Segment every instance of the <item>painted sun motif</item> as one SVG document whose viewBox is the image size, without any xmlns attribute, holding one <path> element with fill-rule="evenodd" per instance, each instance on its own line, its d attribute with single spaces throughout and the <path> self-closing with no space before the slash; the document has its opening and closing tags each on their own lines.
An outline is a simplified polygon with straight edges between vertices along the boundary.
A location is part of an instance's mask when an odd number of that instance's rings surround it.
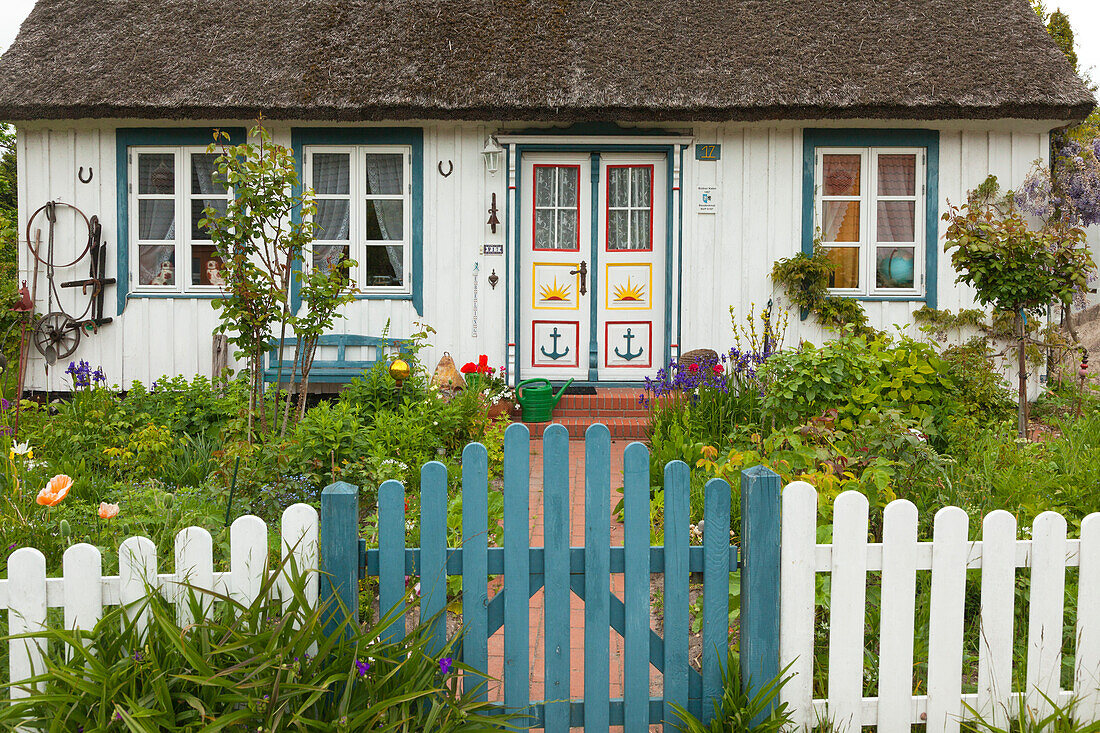
<svg viewBox="0 0 1100 733">
<path fill-rule="evenodd" d="M 625 285 L 616 286 L 614 290 L 615 302 L 639 302 L 643 300 L 645 296 L 645 291 L 644 286 L 632 284 L 631 279 L 628 277 Z"/>
<path fill-rule="evenodd" d="M 540 294 L 541 300 L 549 302 L 561 302 L 570 300 L 571 286 L 567 284 L 559 284 L 555 275 L 553 283 L 542 285 L 540 289 Z"/>
</svg>

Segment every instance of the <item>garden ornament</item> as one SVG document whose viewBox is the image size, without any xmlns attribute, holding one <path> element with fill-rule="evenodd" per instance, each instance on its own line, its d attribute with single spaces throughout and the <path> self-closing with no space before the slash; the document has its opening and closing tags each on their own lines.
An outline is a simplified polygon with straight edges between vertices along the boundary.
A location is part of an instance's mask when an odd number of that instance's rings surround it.
<svg viewBox="0 0 1100 733">
<path fill-rule="evenodd" d="M 445 351 L 434 372 L 431 384 L 440 389 L 444 389 L 457 390 L 466 388 L 466 383 L 462 375 L 456 367 L 453 359 L 448 352 Z"/>
<path fill-rule="evenodd" d="M 389 372 L 396 382 L 396 387 L 399 391 L 403 386 L 403 382 L 409 378 L 411 370 L 407 362 L 400 358 L 396 358 L 390 365 Z"/>
<path fill-rule="evenodd" d="M 522 381 L 516 388 L 516 398 L 522 409 L 522 421 L 527 422 L 546 422 L 550 421 L 554 408 L 574 380 L 570 378 L 555 395 L 550 382 L 544 378 L 535 378 Z"/>
</svg>

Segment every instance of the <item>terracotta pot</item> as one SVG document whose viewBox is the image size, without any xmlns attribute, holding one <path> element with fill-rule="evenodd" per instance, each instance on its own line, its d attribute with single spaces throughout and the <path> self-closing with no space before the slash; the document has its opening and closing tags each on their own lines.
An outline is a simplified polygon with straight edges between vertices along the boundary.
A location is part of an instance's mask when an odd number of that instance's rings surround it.
<svg viewBox="0 0 1100 733">
<path fill-rule="evenodd" d="M 491 418 L 495 418 L 501 416 L 501 415 L 510 416 L 515 406 L 513 402 L 509 400 L 500 400 L 491 405 L 488 411 L 488 416 Z"/>
</svg>

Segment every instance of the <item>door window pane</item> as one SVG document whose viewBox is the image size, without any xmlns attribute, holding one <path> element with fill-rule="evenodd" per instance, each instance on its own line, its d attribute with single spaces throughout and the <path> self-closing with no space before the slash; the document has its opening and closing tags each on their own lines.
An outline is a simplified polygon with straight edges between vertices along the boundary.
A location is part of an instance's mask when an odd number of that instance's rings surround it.
<svg viewBox="0 0 1100 733">
<path fill-rule="evenodd" d="M 878 288 L 898 288 L 913 289 L 915 280 L 915 247 L 878 247 L 877 251 L 876 264 L 876 282 Z"/>
<path fill-rule="evenodd" d="M 609 206 L 623 208 L 630 206 L 630 169 L 623 167 L 609 168 Z"/>
<path fill-rule="evenodd" d="M 175 240 L 175 201 L 171 199 L 143 199 L 138 201 L 138 240 Z"/>
<path fill-rule="evenodd" d="M 652 178 L 651 173 L 652 169 L 648 167 L 636 167 L 631 169 L 632 175 L 631 205 L 635 207 L 649 207 L 651 198 Z"/>
<path fill-rule="evenodd" d="M 148 194 L 171 195 L 175 193 L 175 156 L 171 153 L 158 153 L 154 154 L 138 154 L 138 194 Z"/>
<path fill-rule="evenodd" d="M 832 247 L 825 250 L 830 261 L 837 265 L 830 277 L 829 288 L 854 289 L 859 287 L 859 247 Z"/>
<path fill-rule="evenodd" d="M 624 250 L 628 248 L 629 244 L 629 229 L 630 211 L 623 209 L 621 210 L 610 210 L 608 216 L 608 248 L 612 250 Z"/>
<path fill-rule="evenodd" d="M 860 203 L 853 201 L 824 201 L 823 206 L 823 217 L 822 226 L 824 241 L 829 242 L 860 242 Z"/>
<path fill-rule="evenodd" d="M 571 249 L 578 246 L 577 237 L 577 220 L 574 211 L 566 209 L 558 209 L 558 232 L 559 244 L 558 248 L 563 249 Z"/>
<path fill-rule="evenodd" d="M 549 249 L 574 250 L 578 248 L 579 190 L 579 166 L 534 166 L 534 249 Z"/>
<path fill-rule="evenodd" d="M 535 224 L 534 249 L 556 249 L 554 236 L 555 226 L 556 210 L 552 209 L 536 209 L 535 214 Z"/>
<path fill-rule="evenodd" d="M 318 240 L 348 240 L 350 236 L 350 200 L 317 200 L 317 212 L 314 219 L 315 229 L 314 238 Z"/>
<path fill-rule="evenodd" d="M 608 166 L 608 250 L 648 250 L 652 248 L 651 234 L 652 168 L 648 166 Z"/>
<path fill-rule="evenodd" d="M 345 153 L 317 153 L 312 156 L 313 165 L 312 169 L 313 187 L 317 195 L 348 195 L 350 191 L 350 155 Z"/>
<path fill-rule="evenodd" d="M 563 207 L 576 208 L 577 202 L 579 169 L 574 167 L 557 167 L 558 179 L 558 197 L 556 202 L 556 206 Z"/>
<path fill-rule="evenodd" d="M 404 225 L 403 200 L 369 200 L 366 204 L 366 229 L 365 238 L 369 241 L 400 240 L 404 238 L 403 223 Z"/>
<path fill-rule="evenodd" d="M 365 276 L 364 286 L 383 287 L 399 287 L 403 285 L 404 279 L 403 257 L 404 247 L 400 246 L 367 246 L 364 266 Z"/>
<path fill-rule="evenodd" d="M 861 154 L 834 154 L 832 155 L 823 155 L 823 184 L 822 193 L 826 196 L 860 196 Z"/>
<path fill-rule="evenodd" d="M 650 214 L 650 210 L 635 210 L 631 212 L 631 239 L 632 249 L 647 250 L 651 248 L 651 237 Z"/>
<path fill-rule="evenodd" d="M 139 253 L 139 271 L 138 276 L 139 284 L 145 286 L 169 286 L 175 284 L 175 245 L 140 245 L 138 249 Z"/>
<path fill-rule="evenodd" d="M 400 154 L 372 154 L 366 154 L 366 194 L 371 195 L 399 195 L 403 193 L 404 156 Z"/>
<path fill-rule="evenodd" d="M 547 166 L 538 166 L 534 168 L 535 176 L 535 207 L 551 207 L 555 205 L 555 168 Z"/>
<path fill-rule="evenodd" d="M 915 242 L 915 201 L 879 201 L 877 205 L 877 242 Z"/>
<path fill-rule="evenodd" d="M 914 196 L 916 188 L 916 156 L 912 154 L 879 154 L 878 159 L 878 196 Z"/>
</svg>

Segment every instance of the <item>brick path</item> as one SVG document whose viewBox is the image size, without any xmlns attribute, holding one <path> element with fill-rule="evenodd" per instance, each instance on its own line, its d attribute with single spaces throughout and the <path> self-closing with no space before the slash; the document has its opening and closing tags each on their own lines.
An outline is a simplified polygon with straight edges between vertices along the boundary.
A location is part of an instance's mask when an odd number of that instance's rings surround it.
<svg viewBox="0 0 1100 733">
<path fill-rule="evenodd" d="M 570 542 L 572 546 L 584 546 L 584 440 L 570 440 Z M 530 696 L 532 701 L 543 700 L 545 620 L 542 589 L 531 598 L 530 611 Z M 571 626 L 571 698 L 578 699 L 584 697 L 584 628 L 583 601 L 571 594 L 570 622 Z M 542 511 L 543 507 L 542 440 L 532 439 L 530 508 L 531 512 L 531 546 L 541 546 L 543 541 Z M 602 632 L 610 635 L 610 697 L 622 697 L 623 665 L 623 639 L 610 628 Z M 611 509 L 621 500 L 623 451 L 629 443 L 625 441 L 613 441 L 611 447 Z M 504 652 L 502 628 L 488 640 L 489 674 L 499 680 L 502 676 Z M 611 544 L 623 544 L 623 528 L 612 515 Z M 623 575 L 611 574 L 612 588 L 621 599 L 623 591 Z M 500 682 L 494 682 L 490 688 L 490 699 L 503 700 Z M 651 680 L 659 679 L 659 673 L 651 666 Z"/>
</svg>

